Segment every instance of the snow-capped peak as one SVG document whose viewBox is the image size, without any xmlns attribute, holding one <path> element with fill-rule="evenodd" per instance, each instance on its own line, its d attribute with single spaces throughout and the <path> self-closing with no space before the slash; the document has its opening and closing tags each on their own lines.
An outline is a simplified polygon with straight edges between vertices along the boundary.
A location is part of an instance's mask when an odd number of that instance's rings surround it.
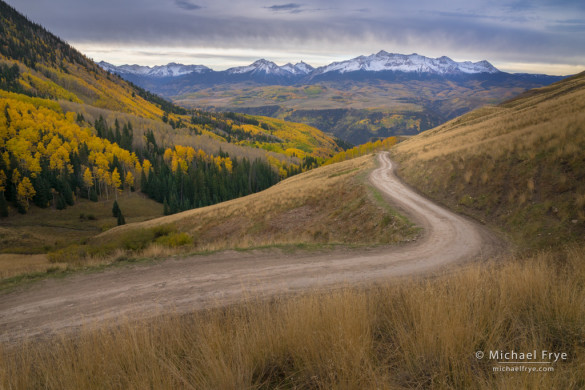
<svg viewBox="0 0 585 390">
<path fill-rule="evenodd" d="M 407 55 L 388 53 L 383 50 L 375 54 L 368 56 L 360 56 L 350 60 L 339 62 L 335 62 L 329 65 L 317 69 L 314 74 L 321 74 L 331 72 L 345 73 L 356 71 L 391 71 L 408 72 L 427 73 L 443 75 L 452 74 L 498 73 L 499 71 L 487 61 L 481 61 L 473 63 L 469 61 L 463 62 L 457 62 L 445 56 L 437 58 L 430 58 L 416 54 Z"/>
<path fill-rule="evenodd" d="M 259 72 L 269 74 L 278 74 L 279 67 L 274 62 L 268 61 L 264 59 L 260 59 L 251 64 L 247 66 L 243 66 L 231 68 L 226 71 L 230 74 L 242 74 L 252 72 L 257 73 Z"/>
<path fill-rule="evenodd" d="M 249 73 L 256 74 L 263 73 L 267 75 L 286 76 L 306 75 L 311 72 L 314 68 L 307 64 L 301 61 L 301 62 L 294 65 L 288 63 L 282 66 L 279 66 L 273 62 L 264 59 L 260 59 L 251 64 L 252 65 L 231 68 L 226 71 L 230 74 L 240 74 Z"/>
<path fill-rule="evenodd" d="M 314 70 L 314 68 L 310 65 L 302 61 L 300 61 L 300 62 L 294 65 L 295 69 L 300 73 L 304 74 L 308 74 Z"/>
<path fill-rule="evenodd" d="M 249 65 L 231 68 L 224 72 L 228 75 L 240 75 L 281 77 L 287 80 L 300 79 L 306 76 L 312 78 L 327 73 L 332 72 L 341 74 L 358 71 L 376 72 L 385 71 L 434 74 L 444 76 L 449 76 L 471 74 L 493 74 L 501 72 L 487 61 L 469 62 L 471 61 L 457 62 L 448 57 L 430 58 L 415 53 L 408 55 L 390 53 L 383 50 L 368 56 L 360 56 L 346 61 L 336 62 L 316 69 L 302 61 L 295 64 L 288 63 L 281 66 L 265 59 L 258 60 Z M 201 65 L 185 65 L 174 63 L 152 67 L 136 65 L 129 65 L 115 66 L 106 62 L 100 62 L 99 65 L 106 70 L 122 75 L 136 75 L 155 78 L 174 77 L 192 73 L 206 74 L 213 71 L 209 68 Z"/>
<path fill-rule="evenodd" d="M 306 75 L 310 73 L 314 68 L 311 66 L 301 61 L 301 62 L 298 63 L 294 65 L 290 63 L 288 63 L 280 67 L 281 70 L 291 73 L 293 75 Z"/>
</svg>

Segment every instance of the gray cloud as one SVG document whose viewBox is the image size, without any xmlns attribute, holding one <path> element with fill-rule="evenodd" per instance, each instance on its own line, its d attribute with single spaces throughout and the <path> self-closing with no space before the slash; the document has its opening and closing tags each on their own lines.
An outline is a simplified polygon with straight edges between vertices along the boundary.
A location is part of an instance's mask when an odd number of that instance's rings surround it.
<svg viewBox="0 0 585 390">
<path fill-rule="evenodd" d="M 562 32 L 575 33 L 581 33 L 585 32 L 585 20 L 571 19 L 567 20 L 560 20 L 550 28 L 554 30 Z"/>
<path fill-rule="evenodd" d="M 422 0 L 416 4 L 383 0 L 361 0 L 358 10 L 354 0 L 322 0 L 266 5 L 266 0 L 244 0 L 229 3 L 225 0 L 103 0 L 99 2 L 80 2 L 76 0 L 52 0 L 50 4 L 36 0 L 6 0 L 14 7 L 69 42 L 87 47 L 127 47 L 135 53 L 144 48 L 144 52 L 172 54 L 186 48 L 209 48 L 197 51 L 203 60 L 214 53 L 226 60 L 226 66 L 243 51 L 275 53 L 274 58 L 284 58 L 287 51 L 296 55 L 291 61 L 306 59 L 298 55 L 344 58 L 376 52 L 380 50 L 436 56 L 446 55 L 458 60 L 487 60 L 495 62 L 529 62 L 585 65 L 585 42 L 582 38 L 585 21 L 585 11 L 582 0 L 520 0 L 514 3 L 503 0 Z M 231 50 L 239 50 L 236 57 L 221 54 Z"/>
<path fill-rule="evenodd" d="M 187 10 L 197 10 L 202 8 L 202 7 L 196 4 L 194 4 L 187 0 L 175 0 L 175 4 L 180 8 Z"/>
<path fill-rule="evenodd" d="M 277 12 L 287 12 L 296 13 L 301 12 L 300 8 L 302 8 L 300 4 L 293 3 L 289 3 L 287 4 L 279 5 L 275 5 L 264 7 L 272 11 Z"/>
</svg>

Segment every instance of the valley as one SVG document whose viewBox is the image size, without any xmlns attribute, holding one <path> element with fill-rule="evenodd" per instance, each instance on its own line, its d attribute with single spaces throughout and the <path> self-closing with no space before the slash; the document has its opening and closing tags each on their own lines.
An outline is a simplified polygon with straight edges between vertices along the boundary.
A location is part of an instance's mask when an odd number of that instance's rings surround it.
<svg viewBox="0 0 585 390">
<path fill-rule="evenodd" d="M 570 54 L 562 37 L 579 28 L 579 10 L 564 12 L 556 5 L 496 9 L 469 2 L 463 10 L 443 2 L 412 13 L 409 3 L 391 6 L 365 0 L 362 10 L 342 3 L 322 8 L 307 4 L 197 3 L 193 1 L 89 3 L 60 0 L 47 4 L 0 0 L 0 389 L 509 389 L 530 388 L 579 389 L 585 387 L 585 77 L 580 66 L 579 41 L 572 41 Z M 385 52 L 362 56 L 387 45 L 395 50 L 425 50 L 440 57 Z M 539 69 L 539 73 L 507 73 L 497 68 Z M 543 74 L 562 69 L 577 72 L 567 77 Z M 418 41 L 413 14 L 426 37 Z M 51 31 L 26 16 L 53 23 Z M 546 21 L 535 36 L 534 20 Z M 528 361 L 526 352 L 544 361 Z"/>
<path fill-rule="evenodd" d="M 315 69 L 303 63 L 279 66 L 268 60 L 259 60 L 248 66 L 219 71 L 199 67 L 194 70 L 184 65 L 174 64 L 152 68 L 135 66 L 116 66 L 106 63 L 99 63 L 103 68 L 154 92 L 158 93 L 185 107 L 219 111 L 228 111 L 267 116 L 308 124 L 350 143 L 359 144 L 396 135 L 414 135 L 481 106 L 500 103 L 528 89 L 544 86 L 562 78 L 544 75 L 511 74 L 500 71 L 487 62 L 456 62 L 446 57 L 433 59 L 416 54 L 402 55 L 381 51 L 369 56 L 363 56 Z"/>
</svg>

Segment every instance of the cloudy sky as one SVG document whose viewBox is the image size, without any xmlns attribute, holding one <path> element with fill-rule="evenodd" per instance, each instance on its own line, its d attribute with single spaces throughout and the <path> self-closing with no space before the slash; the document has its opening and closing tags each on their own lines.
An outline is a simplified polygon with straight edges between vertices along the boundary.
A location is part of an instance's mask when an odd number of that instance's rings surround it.
<svg viewBox="0 0 585 390">
<path fill-rule="evenodd" d="M 283 0 L 98 0 L 5 0 L 19 11 L 65 40 L 96 61 L 104 60 L 117 65 L 126 64 L 159 65 L 174 61 L 186 64 L 203 64 L 217 70 L 248 64 L 260 58 L 266 58 L 280 64 L 302 60 L 314 66 L 374 53 L 380 50 L 404 54 L 416 53 L 431 57 L 448 56 L 457 61 L 486 59 L 503 71 L 567 75 L 585 70 L 585 1 L 581 0 L 358 0 Z"/>
</svg>

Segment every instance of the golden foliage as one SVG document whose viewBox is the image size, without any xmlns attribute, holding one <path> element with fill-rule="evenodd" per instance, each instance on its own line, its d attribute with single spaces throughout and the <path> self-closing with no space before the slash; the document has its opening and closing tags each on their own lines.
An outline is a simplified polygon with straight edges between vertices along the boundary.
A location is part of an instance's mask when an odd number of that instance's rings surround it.
<svg viewBox="0 0 585 390">
<path fill-rule="evenodd" d="M 194 148 L 179 145 L 175 145 L 174 149 L 166 148 L 163 157 L 166 163 L 170 163 L 172 171 L 175 172 L 180 168 L 185 173 L 187 172 L 190 165 L 196 156 L 201 161 L 214 164 L 220 169 L 225 169 L 231 173 L 233 166 L 232 160 L 228 157 L 224 157 L 209 155 L 200 149 L 196 152 Z M 146 173 L 150 168 L 150 161 L 144 160 L 143 167 Z"/>
<path fill-rule="evenodd" d="M 369 142 L 355 147 L 351 149 L 345 151 L 341 151 L 325 162 L 325 165 L 343 161 L 366 155 L 375 152 L 383 150 L 388 150 L 397 143 L 397 137 L 389 137 L 385 139 L 373 142 Z"/>
<path fill-rule="evenodd" d="M 95 180 L 100 183 L 103 191 L 113 184 L 117 187 L 121 184 L 120 173 L 112 178 L 110 168 L 114 158 L 118 159 L 126 174 L 132 171 L 134 176 L 136 167 L 140 167 L 140 162 L 135 154 L 93 134 L 93 129 L 79 126 L 76 122 L 74 113 L 63 114 L 59 106 L 55 107 L 52 102 L 36 98 L 29 98 L 9 93 L 9 97 L 0 98 L 0 148 L 0 152 L 8 169 L 12 169 L 12 183 L 19 183 L 22 178 L 35 178 L 41 171 L 41 160 L 47 160 L 50 169 L 58 173 L 72 173 L 71 155 L 79 153 L 81 147 L 87 148 L 89 165 L 83 173 L 86 187 L 90 187 L 90 181 Z M 18 164 L 11 167 L 11 155 Z"/>
<path fill-rule="evenodd" d="M 36 192 L 29 178 L 28 177 L 24 177 L 17 187 L 18 202 L 27 210 L 29 206 L 29 201 L 35 196 Z"/>
</svg>

